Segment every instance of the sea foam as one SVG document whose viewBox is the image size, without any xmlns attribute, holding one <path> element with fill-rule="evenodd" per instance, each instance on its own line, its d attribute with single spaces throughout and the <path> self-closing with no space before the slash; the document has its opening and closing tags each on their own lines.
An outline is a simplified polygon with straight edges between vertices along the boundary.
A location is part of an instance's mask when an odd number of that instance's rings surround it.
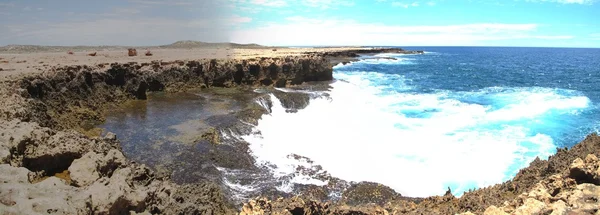
<svg viewBox="0 0 600 215">
<path fill-rule="evenodd" d="M 298 166 L 313 165 L 290 158 L 290 153 L 308 157 L 333 176 L 352 181 L 369 181 L 381 183 L 391 187 L 405 196 L 423 197 L 443 194 L 449 186 L 455 195 L 459 196 L 468 189 L 487 186 L 507 180 L 537 157 L 544 159 L 554 152 L 556 147 L 549 131 L 556 121 L 571 116 L 590 106 L 592 101 L 575 91 L 534 87 L 514 88 L 495 87 L 466 92 L 456 92 L 440 90 L 430 93 L 414 92 L 409 80 L 400 75 L 361 71 L 334 72 L 337 81 L 331 84 L 333 89 L 329 92 L 329 98 L 319 97 L 312 99 L 309 106 L 295 113 L 287 113 L 275 96 L 270 96 L 273 104 L 271 113 L 262 117 L 255 129 L 261 132 L 242 137 L 249 142 L 251 152 L 261 164 L 273 164 L 272 169 L 275 174 L 281 176 L 292 176 L 291 183 L 299 183 L 323 185 L 326 181 L 314 179 L 309 176 L 294 173 Z M 371 63 L 368 59 L 357 63 Z"/>
</svg>

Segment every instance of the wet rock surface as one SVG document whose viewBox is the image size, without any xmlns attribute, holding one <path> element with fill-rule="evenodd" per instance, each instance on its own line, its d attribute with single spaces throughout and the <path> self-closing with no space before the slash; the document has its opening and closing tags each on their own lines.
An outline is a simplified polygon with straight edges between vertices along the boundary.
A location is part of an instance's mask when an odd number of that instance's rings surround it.
<svg viewBox="0 0 600 215">
<path fill-rule="evenodd" d="M 2 137 L 9 137 L 1 140 L 2 147 L 12 152 L 9 159 L 0 164 L 0 181 L 0 202 L 0 211 L 4 214 L 117 214 L 150 211 L 159 212 L 173 206 L 168 205 L 177 201 L 173 196 L 182 191 L 178 189 L 178 185 L 156 176 L 146 166 L 127 161 L 120 150 L 119 144 L 111 134 L 104 137 L 89 138 L 77 133 L 66 131 L 57 131 L 41 127 L 35 123 L 13 121 L 9 122 L 1 121 Z M 64 157 L 51 161 L 58 162 L 50 168 L 45 162 L 30 162 L 27 158 L 34 157 L 36 151 L 29 147 L 45 148 L 39 145 L 53 146 L 53 140 L 63 140 L 64 137 L 71 137 L 72 141 L 59 141 L 63 144 L 53 148 L 54 155 L 69 154 L 69 159 Z M 220 201 L 215 200 L 213 204 L 224 204 L 225 198 Z M 61 177 L 56 172 L 65 172 L 69 175 Z"/>
<path fill-rule="evenodd" d="M 596 214 L 600 209 L 600 184 L 595 179 L 600 176 L 600 162 L 597 156 L 600 151 L 600 136 L 591 133 L 586 139 L 569 150 L 563 149 L 546 161 L 536 159 L 529 167 L 522 169 L 516 177 L 504 183 L 468 192 L 459 198 L 455 197 L 449 192 L 443 195 L 424 198 L 407 198 L 396 195 L 381 185 L 366 183 L 351 186 L 342 196 L 343 201 L 332 201 L 306 200 L 299 197 L 274 199 L 258 198 L 244 204 L 243 213 L 248 214 L 295 214 L 291 211 L 303 211 L 307 214 L 491 214 Z"/>
<path fill-rule="evenodd" d="M 4 214 L 37 214 L 44 213 L 67 214 L 121 214 L 133 212 L 165 213 L 232 214 L 235 210 L 223 193 L 222 187 L 210 180 L 184 185 L 174 184 L 168 175 L 159 174 L 142 164 L 132 162 L 122 152 L 121 145 L 116 135 L 109 133 L 104 137 L 81 134 L 92 129 L 95 123 L 104 121 L 104 111 L 128 100 L 147 100 L 147 92 L 160 91 L 174 92 L 197 88 L 234 87 L 239 90 L 245 86 L 286 86 L 314 80 L 330 80 L 332 71 L 325 59 L 318 57 L 289 57 L 242 60 L 210 60 L 119 64 L 109 64 L 57 67 L 43 73 L 2 81 L 0 91 L 3 103 L 0 107 L 0 157 L 3 182 L 0 186 L 0 211 Z M 209 146 L 201 141 L 199 145 L 208 149 L 204 155 L 207 159 L 226 167 L 251 166 L 251 161 L 243 161 L 244 157 L 237 156 L 232 146 L 224 144 L 219 130 L 209 130 L 203 138 Z M 257 118 L 265 112 L 254 107 L 241 107 L 240 118 Z M 249 129 L 238 124 L 226 124 L 222 119 L 207 120 L 211 124 L 238 130 Z M 240 92 L 231 93 L 231 97 L 247 97 Z M 210 163 L 206 168 L 216 170 Z"/>
</svg>

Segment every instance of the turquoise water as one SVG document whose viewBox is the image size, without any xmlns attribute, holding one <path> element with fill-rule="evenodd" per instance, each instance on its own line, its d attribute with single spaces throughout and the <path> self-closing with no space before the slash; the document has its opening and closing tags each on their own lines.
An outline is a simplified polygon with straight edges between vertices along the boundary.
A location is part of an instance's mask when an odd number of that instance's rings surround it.
<svg viewBox="0 0 600 215">
<path fill-rule="evenodd" d="M 257 127 L 262 135 L 246 137 L 258 161 L 276 165 L 273 171 L 282 175 L 291 174 L 297 166 L 306 165 L 285 157 L 293 153 L 310 158 L 333 176 L 352 181 L 372 181 L 386 184 L 406 196 L 442 195 L 449 186 L 456 196 L 469 189 L 487 186 L 507 180 L 537 157 L 544 159 L 555 152 L 557 147 L 570 147 L 600 128 L 600 49 L 506 48 L 442 47 L 411 47 L 410 50 L 426 50 L 424 55 L 406 55 L 384 54 L 362 57 L 360 61 L 334 67 L 334 81 L 328 98 L 315 98 L 307 108 L 296 113 L 288 113 L 275 102 L 272 114 L 262 118 Z M 296 174 L 293 182 L 320 184 L 307 176 Z M 308 135 L 296 135 L 299 130 L 305 130 Z"/>
</svg>

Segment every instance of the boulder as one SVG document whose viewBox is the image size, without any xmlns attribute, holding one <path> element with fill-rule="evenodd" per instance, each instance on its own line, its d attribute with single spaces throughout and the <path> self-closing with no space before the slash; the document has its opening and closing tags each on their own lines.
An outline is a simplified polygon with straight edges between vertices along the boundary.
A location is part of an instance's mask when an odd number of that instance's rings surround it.
<svg viewBox="0 0 600 215">
<path fill-rule="evenodd" d="M 67 185 L 63 180 L 55 177 L 51 177 L 36 184 L 31 184 L 28 180 L 28 174 L 30 171 L 22 167 L 13 167 L 7 164 L 0 164 L 0 192 L 0 211 L 5 214 L 82 214 L 85 210 L 85 202 L 76 196 L 79 191 L 78 189 Z"/>
<path fill-rule="evenodd" d="M 128 49 L 128 56 L 137 56 L 137 50 L 132 48 Z"/>
<path fill-rule="evenodd" d="M 85 154 L 82 158 L 76 159 L 68 169 L 69 170 L 71 179 L 76 186 L 86 186 L 91 184 L 97 180 L 101 177 L 106 176 L 110 176 L 114 170 L 126 164 L 126 160 L 123 154 L 119 150 L 112 149 L 104 155 L 93 152 L 89 152 Z"/>
<path fill-rule="evenodd" d="M 110 178 L 103 178 L 97 181 L 85 190 L 85 196 L 91 196 L 91 207 L 95 214 L 120 214 L 126 211 L 131 211 L 142 212 L 144 207 L 144 201 L 148 194 L 145 192 L 138 190 L 134 190 L 127 181 L 131 173 L 131 169 L 129 168 L 118 169 Z"/>
<path fill-rule="evenodd" d="M 97 161 L 100 160 L 100 155 L 93 152 L 89 152 L 82 157 L 82 158 L 74 160 L 72 164 L 68 169 L 69 170 L 71 179 L 74 185 L 82 187 L 82 186 L 86 186 L 91 184 L 100 178 L 100 175 L 97 170 Z"/>
<path fill-rule="evenodd" d="M 585 160 L 578 158 L 573 161 L 570 167 L 569 177 L 575 179 L 579 183 L 591 183 L 596 185 L 600 185 L 600 164 L 597 157 L 592 154 L 586 156 Z"/>
</svg>

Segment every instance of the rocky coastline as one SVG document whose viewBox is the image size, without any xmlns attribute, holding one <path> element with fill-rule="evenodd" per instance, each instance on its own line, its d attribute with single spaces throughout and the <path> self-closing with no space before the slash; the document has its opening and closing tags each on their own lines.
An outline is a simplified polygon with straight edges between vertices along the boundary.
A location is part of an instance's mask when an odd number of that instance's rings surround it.
<svg viewBox="0 0 600 215">
<path fill-rule="evenodd" d="M 101 136 L 93 129 L 95 124 L 104 121 L 105 112 L 126 101 L 147 99 L 149 93 L 162 91 L 172 93 L 193 90 L 238 89 L 227 95 L 253 100 L 262 96 L 249 93 L 253 88 L 297 87 L 307 82 L 332 80 L 332 65 L 352 61 L 362 54 L 381 53 L 421 54 L 423 52 L 381 48 L 318 52 L 309 52 L 302 56 L 264 57 L 241 59 L 186 60 L 119 63 L 104 63 L 89 65 L 55 66 L 43 72 L 8 78 L 0 82 L 0 97 L 3 102 L 0 106 L 0 208 L 2 214 L 270 214 L 535 214 L 593 214 L 599 212 L 600 186 L 600 138 L 594 133 L 571 149 L 561 149 L 547 160 L 535 160 L 508 182 L 468 192 L 458 199 L 448 192 L 444 195 L 425 198 L 407 198 L 383 185 L 367 182 L 349 183 L 323 175 L 332 181 L 339 181 L 323 187 L 313 186 L 300 187 L 295 195 L 274 192 L 251 200 L 242 205 L 232 202 L 228 192 L 218 181 L 204 180 L 191 183 L 177 183 L 170 175 L 158 173 L 146 165 L 130 160 L 123 152 L 117 136 L 111 133 Z M 290 112 L 305 107 L 310 99 L 304 94 L 276 93 Z M 242 107 L 234 116 L 252 124 L 269 111 L 258 105 Z M 218 166 L 235 166 L 245 162 L 251 166 L 251 158 L 238 155 L 234 161 L 223 159 L 229 155 L 221 155 L 208 159 Z M 222 140 L 218 132 L 211 131 L 201 137 L 214 145 Z M 250 133 L 248 124 L 232 123 L 224 126 Z M 333 190 L 340 191 L 341 197 L 332 201 L 325 193 Z M 242 143 L 234 147 L 245 149 Z"/>
</svg>

